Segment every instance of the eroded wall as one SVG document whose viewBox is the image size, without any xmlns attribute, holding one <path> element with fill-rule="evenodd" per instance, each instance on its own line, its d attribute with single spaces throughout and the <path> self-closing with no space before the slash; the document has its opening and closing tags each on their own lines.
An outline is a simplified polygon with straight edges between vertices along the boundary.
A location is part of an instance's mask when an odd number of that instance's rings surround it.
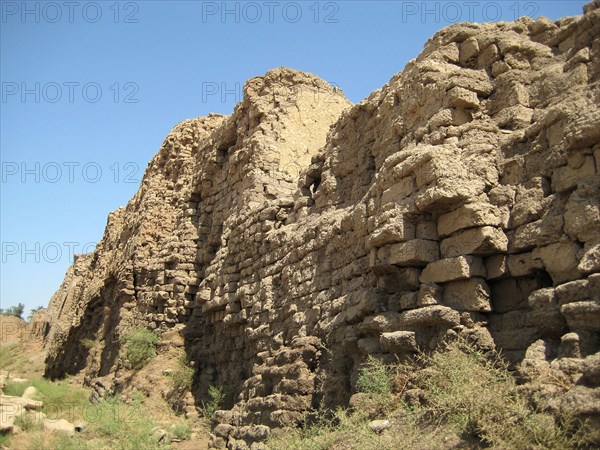
<svg viewBox="0 0 600 450">
<path fill-rule="evenodd" d="M 345 404 L 352 393 L 357 369 L 369 353 L 390 359 L 433 348 L 443 340 L 461 334 L 484 348 L 499 348 L 511 361 L 561 370 L 568 366 L 574 381 L 599 350 L 600 314 L 600 10 L 590 3 L 585 15 L 557 21 L 523 19 L 511 23 L 454 25 L 430 38 L 421 54 L 383 87 L 355 106 L 319 78 L 282 68 L 247 82 L 244 98 L 231 117 L 211 116 L 178 124 L 151 163 L 139 191 L 126 208 L 113 214 L 98 250 L 77 260 L 50 304 L 47 373 L 53 376 L 84 370 L 90 378 L 109 375 L 120 366 L 114 339 L 139 324 L 158 330 L 181 328 L 187 354 L 196 366 L 194 396 L 201 402 L 210 385 L 223 385 L 232 393 L 231 409 L 219 412 L 216 445 L 262 439 L 270 427 L 294 419 L 306 408 Z M 565 401 L 581 416 L 596 414 L 576 398 L 583 392 L 599 395 L 595 382 L 585 375 Z M 99 339 L 102 348 L 89 355 L 77 344 L 83 338 Z"/>
</svg>

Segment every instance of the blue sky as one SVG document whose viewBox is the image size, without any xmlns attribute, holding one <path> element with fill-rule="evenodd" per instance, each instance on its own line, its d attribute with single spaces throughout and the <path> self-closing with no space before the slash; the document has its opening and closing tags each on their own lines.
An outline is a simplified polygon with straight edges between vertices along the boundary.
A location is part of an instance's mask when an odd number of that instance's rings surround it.
<svg viewBox="0 0 600 450">
<path fill-rule="evenodd" d="M 146 166 L 168 132 L 178 121 L 215 112 L 230 114 L 239 98 L 244 81 L 281 65 L 313 73 L 340 87 L 356 103 L 384 84 L 419 53 L 427 39 L 439 29 L 454 22 L 512 20 L 521 15 L 559 17 L 580 14 L 584 1 L 477 1 L 433 2 L 411 1 L 269 1 L 245 2 L 167 1 L 0 1 L 0 38 L 0 141 L 2 177 L 0 187 L 0 239 L 2 247 L 0 278 L 0 306 L 4 308 L 22 302 L 29 308 L 47 304 L 72 260 L 72 254 L 91 250 L 102 235 L 108 213 L 125 204 L 137 189 Z"/>
</svg>

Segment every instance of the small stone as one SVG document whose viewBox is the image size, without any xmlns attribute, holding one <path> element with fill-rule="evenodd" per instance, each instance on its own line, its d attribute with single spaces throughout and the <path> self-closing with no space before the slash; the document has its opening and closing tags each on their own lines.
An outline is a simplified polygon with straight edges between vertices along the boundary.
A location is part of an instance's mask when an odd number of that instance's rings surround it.
<svg viewBox="0 0 600 450">
<path fill-rule="evenodd" d="M 34 400 L 38 397 L 38 391 L 34 386 L 30 386 L 25 389 L 25 390 L 22 395 L 23 398 L 27 399 Z"/>
<path fill-rule="evenodd" d="M 71 423 L 64 419 L 45 419 L 43 425 L 44 430 L 51 432 L 63 433 L 69 436 L 73 436 L 75 433 L 75 426 Z"/>
<path fill-rule="evenodd" d="M 156 438 L 158 442 L 162 442 L 167 436 L 167 431 L 159 427 L 154 427 L 151 431 L 151 435 Z"/>
<path fill-rule="evenodd" d="M 378 434 L 391 427 L 391 422 L 388 420 L 374 420 L 370 422 L 369 421 L 368 427 L 369 425 L 370 430 Z"/>
</svg>

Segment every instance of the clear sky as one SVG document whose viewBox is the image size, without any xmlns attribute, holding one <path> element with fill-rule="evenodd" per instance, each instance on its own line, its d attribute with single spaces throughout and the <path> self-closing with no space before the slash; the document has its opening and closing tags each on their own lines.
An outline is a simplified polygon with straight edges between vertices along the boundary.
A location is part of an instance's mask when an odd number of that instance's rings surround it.
<svg viewBox="0 0 600 450">
<path fill-rule="evenodd" d="M 74 253 L 91 250 L 102 235 L 108 213 L 125 204 L 137 189 L 146 165 L 172 127 L 182 120 L 215 112 L 229 114 L 240 97 L 244 81 L 281 65 L 313 73 L 339 87 L 356 103 L 384 84 L 419 53 L 427 39 L 442 27 L 460 21 L 513 20 L 521 15 L 559 17 L 581 14 L 584 1 L 308 1 L 245 1 L 241 2 L 183 1 L 0 1 L 1 163 L 1 236 L 0 307 L 5 308 L 21 302 L 28 308 L 45 305 L 59 286 Z"/>
</svg>

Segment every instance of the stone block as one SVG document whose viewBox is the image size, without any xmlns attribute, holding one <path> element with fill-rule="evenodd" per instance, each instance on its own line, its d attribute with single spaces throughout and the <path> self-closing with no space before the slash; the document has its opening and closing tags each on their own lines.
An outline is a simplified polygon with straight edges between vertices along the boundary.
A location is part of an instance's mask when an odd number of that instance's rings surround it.
<svg viewBox="0 0 600 450">
<path fill-rule="evenodd" d="M 530 293 L 527 301 L 529 306 L 533 309 L 557 309 L 558 305 L 557 300 L 555 293 L 555 289 L 551 288 L 544 288 L 537 290 Z"/>
<path fill-rule="evenodd" d="M 584 361 L 582 377 L 581 381 L 586 384 L 591 385 L 598 386 L 600 383 L 600 353 L 595 353 L 595 354 L 587 356 Z M 577 334 L 575 338 L 579 343 L 579 337 Z"/>
<path fill-rule="evenodd" d="M 448 307 L 439 305 L 434 305 L 402 312 L 398 321 L 399 328 L 413 330 L 417 330 L 421 327 L 431 327 L 450 328 L 460 324 L 460 316 L 459 312 Z"/>
<path fill-rule="evenodd" d="M 402 294 L 399 300 L 399 305 L 401 310 L 404 310 L 416 308 L 418 304 L 418 292 L 408 292 L 403 294 Z"/>
<path fill-rule="evenodd" d="M 531 222 L 540 218 L 544 203 L 543 201 L 547 194 L 549 194 L 550 188 L 547 181 L 540 177 L 534 177 L 523 184 L 516 186 L 515 201 L 514 206 L 511 211 L 510 223 L 512 228 L 516 228 L 527 223 Z M 519 178 L 525 176 L 524 171 Z M 514 179 L 513 182 L 518 183 L 518 179 Z"/>
<path fill-rule="evenodd" d="M 600 303 L 593 301 L 583 301 L 579 302 L 569 303 L 560 307 L 560 311 L 565 318 L 570 329 L 573 330 L 586 330 L 596 332 L 600 332 Z"/>
<path fill-rule="evenodd" d="M 493 63 L 497 61 L 499 57 L 499 53 L 498 48 L 495 44 L 490 44 L 481 51 L 478 58 L 478 67 L 482 68 L 486 68 L 490 67 Z"/>
<path fill-rule="evenodd" d="M 431 305 L 440 304 L 442 299 L 443 288 L 437 284 L 431 283 L 423 283 L 420 288 L 418 294 L 417 302 L 418 306 L 427 306 Z"/>
<path fill-rule="evenodd" d="M 493 77 L 497 77 L 502 74 L 510 70 L 510 68 L 506 62 L 502 61 L 495 61 L 492 65 L 492 75 Z"/>
<path fill-rule="evenodd" d="M 530 126 L 532 119 L 534 110 L 521 105 L 516 105 L 514 106 L 507 107 L 501 110 L 493 116 L 493 120 L 498 127 L 506 129 L 515 130 L 521 129 Z"/>
<path fill-rule="evenodd" d="M 528 317 L 529 317 L 528 322 L 536 328 L 540 334 L 544 336 L 544 337 L 558 339 L 567 329 L 567 325 L 563 316 L 557 307 L 553 309 L 536 309 L 527 313 Z"/>
<path fill-rule="evenodd" d="M 460 87 L 456 86 L 446 92 L 446 101 L 448 106 L 456 108 L 475 109 L 479 108 L 479 99 L 476 92 Z"/>
<path fill-rule="evenodd" d="M 545 214 L 539 223 L 539 227 L 534 244 L 539 247 L 549 245 L 558 242 L 563 235 L 564 220 L 563 218 L 562 211 L 558 212 L 552 209 L 549 213 Z"/>
<path fill-rule="evenodd" d="M 431 130 L 434 131 L 441 127 L 454 126 L 459 126 L 470 121 L 471 115 L 463 109 L 447 108 L 439 111 L 432 116 L 428 124 Z M 415 170 L 416 181 L 417 187 L 421 187 L 432 182 L 440 179 L 443 175 L 442 169 L 444 164 L 443 160 L 433 158 Z"/>
<path fill-rule="evenodd" d="M 433 261 L 439 259 L 439 245 L 437 241 L 423 240 L 416 239 L 406 242 L 389 245 L 389 255 L 387 260 L 390 264 L 402 266 L 424 266 Z"/>
<path fill-rule="evenodd" d="M 572 332 L 566 334 L 561 337 L 561 342 L 559 348 L 559 358 L 581 358 L 580 349 L 580 343 L 579 334 Z"/>
<path fill-rule="evenodd" d="M 477 40 L 475 37 L 471 37 L 461 43 L 460 47 L 459 60 L 462 65 L 468 67 L 474 66 L 476 62 L 479 55 L 479 45 Z"/>
<path fill-rule="evenodd" d="M 498 348 L 502 348 L 503 354 L 510 362 L 517 363 L 524 357 L 524 353 L 528 346 L 540 337 L 540 332 L 535 326 L 528 326 L 527 327 L 513 328 L 508 328 L 500 330 L 493 330 L 491 333 Z"/>
<path fill-rule="evenodd" d="M 578 270 L 582 273 L 586 274 L 600 272 L 600 241 L 595 243 L 587 243 L 584 247 L 584 253 L 580 261 L 578 266 Z"/>
<path fill-rule="evenodd" d="M 352 293 L 348 295 L 348 300 L 355 303 L 346 310 L 346 321 L 349 323 L 357 323 L 367 316 L 375 312 L 377 305 L 377 301 L 366 291 L 361 291 L 361 296 L 356 296 Z M 357 297 L 353 300 L 351 298 L 353 297 Z"/>
<path fill-rule="evenodd" d="M 596 175 L 595 166 L 595 162 L 593 156 L 589 155 L 584 163 L 579 168 L 575 169 L 567 165 L 558 168 L 553 171 L 551 179 L 552 179 L 552 188 L 554 192 L 561 193 L 566 192 L 575 188 L 576 188 L 579 183 L 587 178 L 591 178 Z"/>
<path fill-rule="evenodd" d="M 393 266 L 388 266 L 385 271 L 380 271 L 377 273 L 378 279 L 378 287 L 385 289 L 389 293 L 409 291 L 417 291 L 420 285 L 419 280 L 420 270 L 416 268 L 401 268 Z"/>
<path fill-rule="evenodd" d="M 448 258 L 461 255 L 466 255 L 470 254 L 480 256 L 484 256 L 496 253 L 503 253 L 507 251 L 508 240 L 503 231 L 497 228 L 486 226 L 487 227 L 474 228 L 455 233 L 450 237 L 443 240 L 440 247 L 442 258 Z"/>
<path fill-rule="evenodd" d="M 408 176 L 403 178 L 399 181 L 383 192 L 381 201 L 381 205 L 383 206 L 389 203 L 392 203 L 410 196 L 416 189 L 415 181 L 413 176 Z"/>
<path fill-rule="evenodd" d="M 567 203 L 564 215 L 564 230 L 566 234 L 574 240 L 576 239 L 582 242 L 600 241 L 600 182 L 596 181 L 596 183 L 583 183 L 571 194 Z"/>
<path fill-rule="evenodd" d="M 442 283 L 476 277 L 485 277 L 486 272 L 481 258 L 468 255 L 469 256 L 461 256 L 439 260 L 428 264 L 423 271 L 419 279 L 423 283 Z"/>
<path fill-rule="evenodd" d="M 438 219 L 438 233 L 440 237 L 446 237 L 458 230 L 489 225 L 490 226 L 499 226 L 501 223 L 501 217 L 496 207 L 488 203 L 480 202 L 476 203 L 469 203 L 462 206 L 457 209 L 446 214 L 441 215 Z"/>
<path fill-rule="evenodd" d="M 522 84 L 516 81 L 512 81 L 510 82 L 506 82 L 498 83 L 497 87 L 492 97 L 492 107 L 494 108 L 489 111 L 490 115 L 494 115 L 499 111 L 512 107 L 519 106 L 529 107 L 529 93 L 526 87 Z"/>
<path fill-rule="evenodd" d="M 438 240 L 439 236 L 438 237 L 437 226 L 435 222 L 419 221 L 416 227 L 416 239 L 433 240 Z"/>
<path fill-rule="evenodd" d="M 43 425 L 43 430 L 47 433 L 61 433 L 71 437 L 75 435 L 75 426 L 71 423 L 64 419 L 45 419 Z"/>
<path fill-rule="evenodd" d="M 578 268 L 580 258 L 581 248 L 575 243 L 571 241 L 563 241 L 539 249 L 539 254 L 546 270 L 553 280 L 555 285 L 580 278 L 581 273 Z"/>
<path fill-rule="evenodd" d="M 540 228 L 541 220 L 540 220 L 520 226 L 514 233 L 514 237 L 511 241 L 509 250 L 512 252 L 521 252 L 531 250 L 536 246 L 536 242 L 540 233 Z"/>
<path fill-rule="evenodd" d="M 508 275 L 507 255 L 497 254 L 499 255 L 493 255 L 488 257 L 484 260 L 486 279 L 490 280 L 502 278 Z"/>
<path fill-rule="evenodd" d="M 423 212 L 441 214 L 454 210 L 475 194 L 478 186 L 466 184 L 464 180 L 445 180 L 445 183 L 439 183 L 427 189 L 416 197 L 415 201 L 415 205 L 419 211 Z"/>
<path fill-rule="evenodd" d="M 397 328 L 398 321 L 400 315 L 396 312 L 387 312 L 385 313 L 379 314 L 367 317 L 360 325 L 360 330 L 366 332 L 375 332 L 379 333 L 391 331 Z"/>
<path fill-rule="evenodd" d="M 592 277 L 589 279 L 576 280 L 559 285 L 555 289 L 556 299 L 561 306 L 569 303 L 590 300 L 597 300 L 600 293 L 598 290 L 598 286 L 591 282 Z"/>
<path fill-rule="evenodd" d="M 480 278 L 473 278 L 466 280 L 452 282 L 444 286 L 443 301 L 444 305 L 460 311 L 466 311 L 489 312 L 492 310 L 490 302 L 490 290 L 485 281 Z"/>
<path fill-rule="evenodd" d="M 407 241 L 415 238 L 415 225 L 404 219 L 390 219 L 390 222 L 385 224 L 380 228 L 374 231 L 367 240 L 367 249 L 369 249 L 381 247 L 387 244 Z"/>
<path fill-rule="evenodd" d="M 394 332 L 386 332 L 381 335 L 379 341 L 382 349 L 385 351 L 398 354 L 410 352 L 417 352 L 418 349 L 415 337 L 415 332 L 409 331 L 396 331 Z"/>
<path fill-rule="evenodd" d="M 521 253 L 523 254 L 509 255 L 508 258 L 508 266 L 509 272 L 512 277 L 522 277 L 534 274 L 536 270 L 536 265 L 532 257 L 532 253 Z"/>
</svg>

